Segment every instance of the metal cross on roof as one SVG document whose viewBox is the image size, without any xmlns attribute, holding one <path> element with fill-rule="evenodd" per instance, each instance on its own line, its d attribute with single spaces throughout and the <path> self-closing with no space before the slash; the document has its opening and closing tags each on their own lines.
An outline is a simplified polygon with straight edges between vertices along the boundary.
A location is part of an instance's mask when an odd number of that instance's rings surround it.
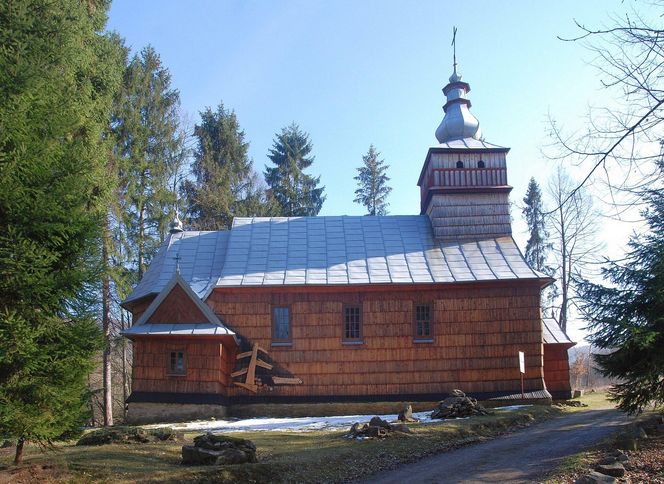
<svg viewBox="0 0 664 484">
<path fill-rule="evenodd" d="M 452 45 L 453 49 L 453 62 L 454 70 L 456 71 L 457 62 L 456 61 L 456 40 L 457 28 L 455 25 L 453 28 L 453 37 L 451 45 Z"/>
<path fill-rule="evenodd" d="M 179 274 L 180 272 L 179 264 L 180 258 L 180 256 L 178 252 L 175 256 L 176 266 L 176 273 Z"/>
</svg>

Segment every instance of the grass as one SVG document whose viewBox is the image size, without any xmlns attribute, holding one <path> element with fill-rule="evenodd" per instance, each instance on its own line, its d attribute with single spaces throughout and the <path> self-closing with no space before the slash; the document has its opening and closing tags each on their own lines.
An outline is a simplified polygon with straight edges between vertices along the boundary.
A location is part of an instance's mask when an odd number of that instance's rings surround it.
<svg viewBox="0 0 664 484">
<path fill-rule="evenodd" d="M 413 434 L 395 434 L 384 440 L 368 440 L 360 441 L 344 438 L 345 431 L 293 432 L 247 432 L 228 434 L 252 440 L 256 444 L 259 463 L 229 466 L 192 467 L 180 465 L 181 442 L 160 442 L 144 444 L 119 444 L 96 446 L 75 446 L 73 442 L 58 445 L 55 452 L 41 453 L 37 447 L 27 446 L 24 470 L 47 466 L 58 481 L 79 482 L 281 482 L 336 482 L 361 478 L 382 470 L 395 468 L 400 465 L 418 460 L 422 457 L 490 438 L 566 411 L 554 407 L 534 406 L 514 411 L 496 411 L 494 415 L 428 424 L 410 424 Z M 19 469 L 10 466 L 11 449 L 0 450 L 0 467 L 6 467 L 5 471 L 0 471 L 0 483 L 7 472 L 18 472 L 11 481 L 21 482 Z M 198 433 L 185 434 L 185 440 L 190 443 Z M 32 481 L 34 477 L 26 470 L 24 482 Z"/>
</svg>

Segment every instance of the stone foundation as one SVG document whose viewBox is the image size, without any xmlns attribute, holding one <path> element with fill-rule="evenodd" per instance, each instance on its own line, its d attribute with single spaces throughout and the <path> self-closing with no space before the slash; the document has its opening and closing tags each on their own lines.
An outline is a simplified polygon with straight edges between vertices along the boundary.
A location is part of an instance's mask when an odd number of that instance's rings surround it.
<svg viewBox="0 0 664 484">
<path fill-rule="evenodd" d="M 286 404 L 240 404 L 230 406 L 228 410 L 229 416 L 238 417 L 306 417 L 348 415 L 369 415 L 398 414 L 405 405 L 411 404 L 414 412 L 430 411 L 436 406 L 438 402 L 345 402 L 341 403 L 308 403 Z"/>
<path fill-rule="evenodd" d="M 228 416 L 227 407 L 222 405 L 208 404 L 188 404 L 166 403 L 153 403 L 137 402 L 128 404 L 128 410 L 126 419 L 126 423 L 133 424 L 162 423 L 187 421 L 200 419 L 221 418 Z"/>
</svg>

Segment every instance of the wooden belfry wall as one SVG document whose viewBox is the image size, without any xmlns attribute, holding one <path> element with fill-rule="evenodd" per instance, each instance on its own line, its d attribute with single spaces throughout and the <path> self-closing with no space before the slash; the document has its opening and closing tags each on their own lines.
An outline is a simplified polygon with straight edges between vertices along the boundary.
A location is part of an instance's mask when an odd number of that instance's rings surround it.
<svg viewBox="0 0 664 484">
<path fill-rule="evenodd" d="M 294 376 L 303 379 L 302 385 L 276 387 L 266 395 L 302 397 L 313 396 L 365 396 L 442 394 L 458 388 L 468 392 L 489 394 L 520 391 L 518 351 L 526 352 L 526 391 L 543 389 L 542 344 L 538 281 L 508 283 L 503 282 L 483 284 L 432 286 L 386 286 L 295 288 L 221 288 L 214 291 L 206 301 L 238 334 L 268 349 L 271 357 Z M 361 305 L 363 344 L 347 345 L 342 342 L 343 305 Z M 289 306 L 292 335 L 292 346 L 272 346 L 272 308 L 276 306 Z M 414 305 L 429 303 L 433 306 L 432 343 L 414 342 L 413 317 Z M 231 397 L 248 394 L 246 390 L 231 385 L 228 390 Z"/>
</svg>

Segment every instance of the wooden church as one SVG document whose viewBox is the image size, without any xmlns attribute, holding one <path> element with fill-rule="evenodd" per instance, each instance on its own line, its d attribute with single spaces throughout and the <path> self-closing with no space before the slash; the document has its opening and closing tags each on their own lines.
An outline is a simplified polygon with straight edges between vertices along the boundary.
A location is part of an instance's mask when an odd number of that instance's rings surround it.
<svg viewBox="0 0 664 484">
<path fill-rule="evenodd" d="M 506 156 L 509 150 L 481 139 L 479 121 L 470 113 L 469 86 L 457 72 L 456 65 L 445 89 L 444 117 L 435 134 L 439 143 L 428 150 L 419 178 L 422 214 L 409 216 L 330 216 L 283 218 L 236 218 L 230 231 L 184 231 L 178 219 L 145 275 L 123 305 L 133 313 L 133 326 L 123 333 L 133 342 L 133 386 L 128 402 L 130 421 L 145 421 L 226 415 L 236 409 L 262 403 L 263 412 L 286 408 L 295 411 L 299 404 L 326 403 L 360 402 L 437 401 L 457 387 L 479 399 L 521 397 L 521 378 L 518 353 L 525 352 L 524 388 L 528 397 L 545 399 L 570 397 L 567 349 L 573 344 L 554 322 L 541 320 L 540 291 L 553 280 L 529 267 L 512 238 Z"/>
</svg>

